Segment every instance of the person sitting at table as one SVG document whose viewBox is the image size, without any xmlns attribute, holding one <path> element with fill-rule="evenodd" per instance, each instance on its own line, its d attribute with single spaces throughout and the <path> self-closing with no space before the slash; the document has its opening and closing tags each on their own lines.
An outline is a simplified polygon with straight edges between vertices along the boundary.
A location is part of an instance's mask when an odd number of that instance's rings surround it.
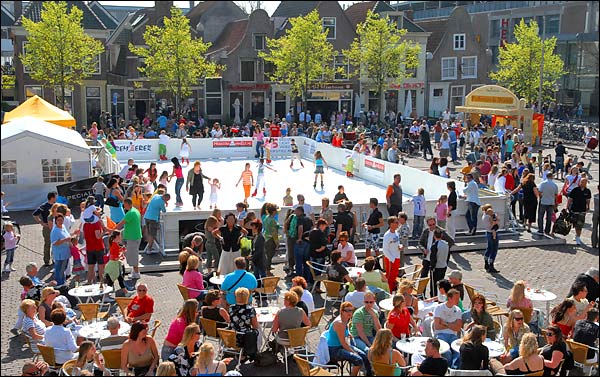
<svg viewBox="0 0 600 377">
<path fill-rule="evenodd" d="M 312 294 L 307 288 L 308 284 L 305 278 L 301 276 L 297 276 L 292 279 L 292 286 L 299 286 L 303 288 L 303 293 L 300 300 L 305 303 L 308 309 L 309 313 L 315 310 L 314 300 Z"/>
<path fill-rule="evenodd" d="M 599 314 L 598 309 L 592 308 L 587 313 L 587 318 L 584 320 L 578 320 L 575 325 L 573 331 L 573 340 L 580 343 L 585 344 L 591 347 L 596 347 L 596 341 L 598 340 L 600 333 L 600 329 L 598 325 L 598 318 Z M 593 359 L 598 360 L 596 353 L 593 348 L 588 348 L 587 360 Z"/>
<path fill-rule="evenodd" d="M 354 311 L 350 328 L 350 332 L 354 339 L 356 347 L 358 348 L 366 354 L 373 341 L 376 332 L 382 328 L 379 318 L 379 313 L 376 307 L 375 308 L 376 302 L 375 294 L 369 291 L 366 291 L 363 296 L 363 301 L 358 309 Z M 353 304 L 353 307 L 358 307 Z M 351 303 L 351 301 L 346 301 Z"/>
<path fill-rule="evenodd" d="M 230 358 L 226 358 L 220 361 L 215 358 L 215 348 L 209 341 L 200 346 L 199 353 L 191 373 L 194 376 L 223 376 L 227 371 L 227 365 L 234 359 Z"/>
<path fill-rule="evenodd" d="M 303 310 L 306 313 L 307 317 L 310 313 L 306 304 L 302 300 L 298 300 L 298 301 L 295 306 Z M 293 286 L 290 290 L 290 291 L 295 293 L 298 297 L 302 297 L 304 290 L 301 286 Z"/>
<path fill-rule="evenodd" d="M 181 252 L 178 255 L 178 261 L 180 266 L 179 269 L 179 274 L 183 276 L 187 268 L 187 262 L 191 254 L 190 251 L 192 250 L 189 248 L 183 248 Z"/>
<path fill-rule="evenodd" d="M 146 283 L 139 283 L 136 289 L 137 293 L 132 300 L 128 305 L 125 312 L 125 322 L 132 323 L 136 321 L 142 321 L 149 322 L 154 310 L 154 301 L 152 297 L 147 293 L 148 289 Z"/>
<path fill-rule="evenodd" d="M 184 331 L 188 325 L 196 322 L 198 311 L 198 302 L 194 299 L 189 299 L 184 302 L 182 307 L 179 311 L 176 318 L 170 324 L 167 335 L 163 343 L 161 350 L 161 359 L 166 361 L 181 341 L 184 335 Z"/>
<path fill-rule="evenodd" d="M 476 293 L 473 297 L 472 303 L 471 312 L 470 311 L 472 321 L 467 325 L 465 326 L 465 330 L 470 330 L 473 326 L 477 325 L 481 325 L 486 328 L 487 336 L 492 340 L 496 340 L 496 331 L 494 327 L 494 323 L 492 317 L 486 310 L 486 300 L 484 296 L 480 293 Z"/>
<path fill-rule="evenodd" d="M 419 336 L 418 328 L 406 305 L 406 302 L 403 295 L 397 294 L 392 298 L 393 309 L 389 312 L 385 326 L 386 328 L 391 330 L 394 336 L 396 341 L 400 339 L 404 333 L 408 339 L 412 334 Z"/>
<path fill-rule="evenodd" d="M 117 317 L 111 316 L 107 321 L 106 325 L 107 329 L 110 333 L 108 337 L 100 339 L 97 343 L 102 351 L 108 350 L 121 349 L 123 345 L 123 343 L 127 340 L 127 336 L 123 335 L 119 335 L 120 326 L 120 322 Z"/>
<path fill-rule="evenodd" d="M 503 366 L 500 362 L 494 359 L 490 360 L 490 368 L 494 374 L 520 375 L 538 372 L 543 370 L 544 366 L 544 358 L 538 354 L 538 347 L 537 336 L 532 333 L 526 333 L 523 337 L 519 347 L 519 357 L 516 358 Z"/>
<path fill-rule="evenodd" d="M 551 323 L 557 326 L 561 329 L 562 334 L 566 337 L 570 335 L 577 320 L 578 319 L 576 314 L 577 310 L 574 300 L 570 299 L 565 299 L 558 305 L 552 309 L 550 313 Z"/>
<path fill-rule="evenodd" d="M 364 367 L 368 375 L 372 375 L 369 361 L 366 354 L 358 348 L 347 342 L 347 338 L 352 339 L 352 337 L 348 330 L 348 323 L 352 317 L 355 308 L 348 302 L 343 302 L 340 306 L 340 315 L 335 318 L 326 334 L 328 348 L 331 362 L 346 361 L 352 363 L 351 376 L 357 376 L 361 368 Z"/>
<path fill-rule="evenodd" d="M 52 309 L 51 309 L 54 299 L 61 293 L 52 287 L 45 287 L 42 291 L 40 301 L 38 308 L 38 318 L 44 323 L 47 328 L 53 325 L 50 317 Z"/>
<path fill-rule="evenodd" d="M 483 343 L 486 338 L 486 328 L 480 325 L 476 325 L 463 337 L 459 352 L 460 358 L 460 365 L 459 369 L 464 370 L 487 370 L 489 361 L 489 350 Z"/>
<path fill-rule="evenodd" d="M 342 257 L 341 264 L 345 267 L 355 267 L 357 263 L 357 258 L 355 253 L 354 246 L 349 242 L 349 237 L 348 232 L 343 231 L 339 234 L 337 251 L 340 251 Z"/>
<path fill-rule="evenodd" d="M 393 376 L 401 376 L 401 370 L 396 367 L 406 367 L 406 361 L 400 352 L 401 351 L 395 350 L 393 345 L 394 337 L 391 330 L 382 327 L 377 333 L 373 341 L 372 346 L 368 349 L 367 356 L 370 363 L 376 362 L 388 365 L 393 365 L 395 368 Z"/>
<path fill-rule="evenodd" d="M 45 376 L 49 369 L 49 365 L 45 362 L 40 360 L 36 361 L 26 360 L 22 368 L 21 376 Z"/>
<path fill-rule="evenodd" d="M 402 279 L 399 284 L 397 294 L 402 295 L 404 299 L 406 307 L 410 313 L 414 316 L 418 316 L 419 311 L 418 298 L 413 294 L 414 290 L 414 283 L 407 279 Z"/>
<path fill-rule="evenodd" d="M 351 302 L 356 309 L 364 305 L 364 295 L 368 292 L 366 282 L 362 277 L 357 277 L 354 282 L 354 286 L 355 288 L 353 292 L 348 292 L 345 297 L 345 301 Z M 379 308 L 376 303 L 374 306 L 375 310 L 379 311 Z"/>
<path fill-rule="evenodd" d="M 186 271 L 184 272 L 182 285 L 190 289 L 192 291 L 188 291 L 191 296 L 196 296 L 198 301 L 201 301 L 201 297 L 205 296 L 204 287 L 204 281 L 202 273 L 199 272 L 198 269 L 200 265 L 200 260 L 198 256 L 194 255 L 190 255 L 187 261 Z"/>
<path fill-rule="evenodd" d="M 505 364 L 519 356 L 519 346 L 524 334 L 529 333 L 530 329 L 528 325 L 524 323 L 524 317 L 522 312 L 518 309 L 514 309 L 510 311 L 507 322 L 503 328 L 503 335 L 504 345 L 506 352 L 500 356 L 500 360 Z"/>
<path fill-rule="evenodd" d="M 238 288 L 247 288 L 250 293 L 257 288 L 258 284 L 256 277 L 252 274 L 246 271 L 246 261 L 244 257 L 236 257 L 234 262 L 236 270 L 226 275 L 221 285 L 222 289 L 226 294 L 227 303 L 230 305 L 236 304 L 236 298 L 234 292 L 236 292 Z M 253 303 L 251 295 L 249 298 L 249 304 Z"/>
<path fill-rule="evenodd" d="M 158 366 L 156 372 L 156 376 L 177 376 L 177 372 L 174 363 L 170 361 L 162 361 Z"/>
<path fill-rule="evenodd" d="M 44 334 L 44 344 L 54 348 L 55 354 L 55 363 L 61 365 L 71 359 L 75 358 L 75 353 L 78 348 L 73 335 L 68 328 L 64 327 L 64 323 L 66 319 L 66 314 L 64 310 L 60 309 L 56 309 L 52 311 L 50 317 L 54 326 L 47 328 Z"/>
<path fill-rule="evenodd" d="M 331 264 L 326 267 L 326 272 L 328 280 L 334 281 L 342 283 L 346 282 L 352 284 L 353 284 L 352 278 L 350 278 L 348 270 L 341 264 L 341 251 L 335 250 L 330 254 Z"/>
<path fill-rule="evenodd" d="M 121 370 L 126 371 L 132 369 L 135 376 L 153 375 L 159 361 L 159 357 L 156 343 L 154 339 L 148 335 L 148 324 L 139 321 L 132 324 L 129 335 L 129 339 L 124 342 L 121 352 Z"/>
<path fill-rule="evenodd" d="M 52 306 L 52 310 L 61 309 L 65 311 L 66 317 L 65 321 L 64 326 L 73 329 L 75 325 L 79 325 L 80 323 L 79 319 L 77 319 L 77 313 L 67 305 L 68 301 L 64 296 L 58 296 L 53 302 Z"/>
<path fill-rule="evenodd" d="M 258 332 L 258 322 L 255 308 L 249 303 L 250 293 L 249 289 L 245 287 L 235 289 L 235 304 L 230 306 L 229 311 L 232 329 L 236 331 L 236 340 L 239 347 L 243 347 L 245 356 L 253 360 L 257 352 Z M 236 262 L 240 259 L 243 261 L 243 257 L 237 257 Z"/>
<path fill-rule="evenodd" d="M 436 376 L 444 376 L 448 369 L 448 363 L 446 359 L 440 355 L 440 341 L 434 338 L 428 338 L 425 347 L 425 358 L 422 363 L 415 365 L 410 371 L 411 376 L 433 375 Z"/>
<path fill-rule="evenodd" d="M 168 358 L 168 360 L 174 363 L 177 371 L 177 375 L 182 376 L 191 376 L 191 369 L 193 368 L 200 346 L 200 335 L 202 334 L 197 323 L 190 323 L 185 329 L 181 340 Z"/>
<path fill-rule="evenodd" d="M 303 325 L 308 327 L 312 326 L 310 320 L 307 314 L 300 308 L 296 306 L 299 299 L 296 293 L 290 291 L 285 293 L 283 298 L 284 307 L 275 314 L 272 326 L 272 333 L 276 335 L 276 339 L 285 343 L 289 341 L 287 330 L 292 329 L 299 328 Z"/>
<path fill-rule="evenodd" d="M 451 287 L 459 291 L 461 301 L 463 301 L 465 292 L 464 287 L 462 280 L 463 277 L 461 272 L 457 270 L 452 270 L 449 274 L 447 280 L 451 283 Z"/>
<path fill-rule="evenodd" d="M 539 350 L 544 359 L 544 375 L 556 375 L 558 374 L 561 361 L 567 357 L 567 345 L 563 338 L 561 327 L 553 324 L 553 325 L 546 327 L 545 334 L 547 344 Z"/>
<path fill-rule="evenodd" d="M 458 291 L 451 288 L 447 293 L 447 301 L 443 304 L 437 306 L 434 310 L 434 323 L 433 327 L 436 338 L 443 340 L 450 344 L 455 340 L 458 339 L 457 333 L 461 331 L 463 323 L 462 318 L 462 311 L 457 305 L 460 299 L 460 295 Z M 458 363 L 458 359 L 459 355 L 455 351 L 451 349 L 443 355 L 452 363 L 449 364 L 453 367 L 456 367 Z"/>
<path fill-rule="evenodd" d="M 26 299 L 21 302 L 20 308 L 23 312 L 25 316 L 24 316 L 21 330 L 29 337 L 34 341 L 38 342 L 43 340 L 46 329 L 45 323 L 38 318 L 37 313 L 37 309 L 35 301 L 30 299 Z"/>
<path fill-rule="evenodd" d="M 376 261 L 374 257 L 370 256 L 365 259 L 363 267 L 365 270 L 361 277 L 364 279 L 369 290 L 375 293 L 380 300 L 384 298 L 382 294 L 380 299 L 379 291 L 382 291 L 389 294 L 389 287 L 385 273 L 383 271 L 375 269 Z"/>
<path fill-rule="evenodd" d="M 514 308 L 521 309 L 525 308 L 528 309 L 533 309 L 533 305 L 530 299 L 525 297 L 525 283 L 523 280 L 519 280 L 514 283 L 514 285 L 511 290 L 509 297 L 507 301 L 507 307 L 510 309 L 516 309 Z"/>
<path fill-rule="evenodd" d="M 224 307 L 220 305 L 224 299 L 223 295 L 220 291 L 216 290 L 210 290 L 207 294 L 204 300 L 205 304 L 201 308 L 201 317 L 208 319 L 213 320 L 217 322 L 217 328 L 226 328 L 230 322 L 230 317 L 228 311 Z"/>
<path fill-rule="evenodd" d="M 447 293 L 452 287 L 451 283 L 446 279 L 442 279 L 437 282 L 438 295 L 425 300 L 425 302 L 432 302 L 445 303 L 447 300 Z M 461 311 L 464 311 L 463 304 L 459 294 L 459 300 L 457 306 Z"/>
<path fill-rule="evenodd" d="M 590 302 L 586 298 L 588 291 L 585 282 L 577 281 L 571 285 L 571 289 L 569 293 L 568 298 L 573 300 L 575 305 L 577 309 L 576 315 L 578 320 L 587 318 L 587 311 L 594 307 L 594 301 Z"/>
<path fill-rule="evenodd" d="M 70 376 L 83 376 L 85 371 L 92 373 L 89 375 L 100 375 L 111 376 L 110 372 L 106 368 L 104 362 L 92 341 L 83 341 L 80 346 L 76 363 L 71 372 Z"/>
</svg>

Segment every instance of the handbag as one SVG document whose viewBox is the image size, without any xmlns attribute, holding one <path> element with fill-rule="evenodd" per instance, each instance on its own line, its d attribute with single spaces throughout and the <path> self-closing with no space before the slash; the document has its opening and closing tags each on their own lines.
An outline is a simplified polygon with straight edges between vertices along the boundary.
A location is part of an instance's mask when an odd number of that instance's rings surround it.
<svg viewBox="0 0 600 377">
<path fill-rule="evenodd" d="M 110 196 L 105 199 L 105 204 L 112 207 L 119 207 L 120 203 L 117 199 L 111 196 Z"/>
</svg>

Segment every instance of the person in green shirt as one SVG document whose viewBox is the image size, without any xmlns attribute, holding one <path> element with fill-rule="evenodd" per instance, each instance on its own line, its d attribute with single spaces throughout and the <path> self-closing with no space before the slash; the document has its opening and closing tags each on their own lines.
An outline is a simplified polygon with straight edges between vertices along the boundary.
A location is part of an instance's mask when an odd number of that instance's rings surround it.
<svg viewBox="0 0 600 377">
<path fill-rule="evenodd" d="M 266 203 L 265 206 L 266 215 L 263 220 L 263 232 L 265 239 L 265 253 L 267 258 L 267 262 L 266 271 L 268 276 L 272 276 L 270 274 L 272 260 L 279 245 L 279 230 L 280 226 L 275 218 L 277 211 L 277 206 L 272 203 Z"/>
<path fill-rule="evenodd" d="M 133 270 L 131 274 L 132 279 L 140 279 L 139 268 L 139 247 L 142 239 L 141 222 L 141 213 L 133 206 L 131 198 L 126 198 L 123 203 L 123 207 L 126 213 L 123 219 L 117 224 L 116 229 L 123 229 L 122 237 L 126 244 L 126 260 L 128 265 L 132 266 Z"/>
<path fill-rule="evenodd" d="M 377 331 L 382 328 L 378 317 L 378 313 L 374 308 L 376 300 L 375 294 L 369 291 L 364 294 L 364 305 L 359 308 L 354 312 L 350 329 L 350 333 L 354 338 L 356 347 L 366 353 L 371 346 Z"/>
</svg>

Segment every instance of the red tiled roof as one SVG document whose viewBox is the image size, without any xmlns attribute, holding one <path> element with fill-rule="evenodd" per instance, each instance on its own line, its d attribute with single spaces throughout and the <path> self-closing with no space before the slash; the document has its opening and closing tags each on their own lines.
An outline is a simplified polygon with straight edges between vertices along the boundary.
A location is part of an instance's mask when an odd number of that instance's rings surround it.
<svg viewBox="0 0 600 377">
<path fill-rule="evenodd" d="M 375 1 L 368 1 L 364 2 L 356 3 L 346 9 L 345 14 L 355 28 L 359 24 L 365 21 L 367 16 L 368 10 L 373 10 L 377 2 Z"/>
<path fill-rule="evenodd" d="M 228 52 L 232 51 L 241 41 L 244 37 L 247 27 L 248 23 L 248 19 L 242 19 L 240 20 L 232 21 L 225 27 L 223 31 L 215 42 L 210 48 L 207 53 L 211 53 L 221 49 L 225 49 Z"/>
</svg>

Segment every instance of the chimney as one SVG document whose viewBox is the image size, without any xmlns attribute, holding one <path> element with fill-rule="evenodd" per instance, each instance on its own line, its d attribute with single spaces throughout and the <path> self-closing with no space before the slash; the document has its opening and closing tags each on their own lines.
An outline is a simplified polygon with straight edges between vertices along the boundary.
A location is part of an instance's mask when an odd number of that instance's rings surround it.
<svg viewBox="0 0 600 377">
<path fill-rule="evenodd" d="M 13 1 L 13 8 L 14 6 L 13 13 L 16 21 L 22 14 L 23 8 L 22 1 Z"/>
<path fill-rule="evenodd" d="M 155 5 L 156 15 L 157 19 L 162 20 L 163 17 L 170 17 L 170 11 L 173 6 L 173 1 L 155 1 Z"/>
</svg>

